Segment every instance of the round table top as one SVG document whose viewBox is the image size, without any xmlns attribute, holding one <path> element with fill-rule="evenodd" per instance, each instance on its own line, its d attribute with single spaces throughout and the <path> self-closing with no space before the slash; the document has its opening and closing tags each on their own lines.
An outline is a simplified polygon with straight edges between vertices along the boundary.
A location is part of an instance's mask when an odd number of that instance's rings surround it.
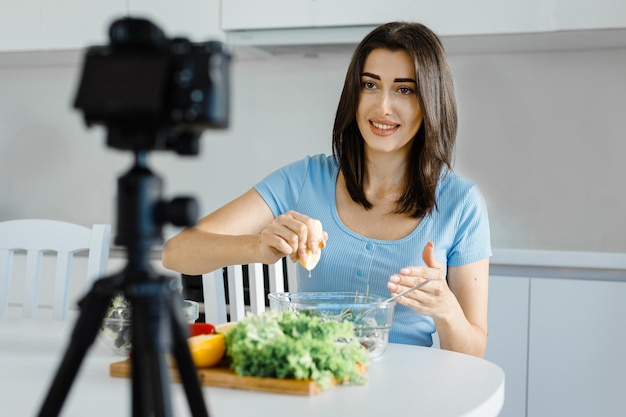
<svg viewBox="0 0 626 417">
<path fill-rule="evenodd" d="M 409 412 L 427 416 L 453 417 L 466 416 L 497 416 L 504 403 L 504 372 L 495 364 L 472 356 L 438 349 L 396 344 L 390 344 L 385 354 L 370 364 L 365 385 L 359 386 L 341 385 L 312 396 L 291 395 L 226 388 L 201 387 L 211 417 L 268 416 L 328 417 L 357 415 L 361 417 L 392 415 Z M 0 402 L 4 415 L 20 416 L 37 415 L 68 344 L 73 322 L 1 318 L 0 324 Z M 103 342 L 97 340 L 84 359 L 61 410 L 63 416 L 100 416 L 131 415 L 131 379 L 109 377 L 109 365 L 125 358 L 113 354 Z M 177 416 L 191 415 L 185 394 L 180 383 L 171 384 L 172 413 Z"/>
</svg>

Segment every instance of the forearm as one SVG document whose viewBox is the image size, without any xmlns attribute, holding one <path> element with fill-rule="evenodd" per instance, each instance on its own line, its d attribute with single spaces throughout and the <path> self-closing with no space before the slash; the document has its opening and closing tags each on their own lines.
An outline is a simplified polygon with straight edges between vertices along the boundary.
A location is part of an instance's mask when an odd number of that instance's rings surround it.
<svg viewBox="0 0 626 417">
<path fill-rule="evenodd" d="M 445 317 L 434 318 L 435 324 L 439 335 L 440 345 L 442 349 L 464 353 L 483 358 L 484 356 L 487 340 L 487 334 L 478 326 L 474 325 L 468 321 L 460 307 L 456 311 Z"/>
<path fill-rule="evenodd" d="M 258 262 L 262 262 L 260 248 L 260 235 L 224 235 L 206 232 L 190 227 L 167 241 L 163 249 L 162 262 L 164 267 L 188 275 L 199 275 L 213 271 L 228 265 L 243 264 Z"/>
</svg>

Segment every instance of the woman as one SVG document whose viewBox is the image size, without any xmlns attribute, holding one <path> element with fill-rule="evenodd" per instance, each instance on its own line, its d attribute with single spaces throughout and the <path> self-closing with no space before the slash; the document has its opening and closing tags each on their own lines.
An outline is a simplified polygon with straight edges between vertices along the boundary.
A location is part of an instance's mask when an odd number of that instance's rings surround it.
<svg viewBox="0 0 626 417">
<path fill-rule="evenodd" d="M 399 299 L 390 336 L 392 342 L 432 346 L 432 334 L 437 330 L 442 348 L 479 356 L 484 356 L 487 336 L 487 302 L 489 258 L 491 254 L 488 218 L 483 198 L 476 186 L 450 171 L 457 126 L 456 105 L 452 80 L 443 48 L 438 37 L 423 25 L 397 22 L 383 25 L 375 29 L 358 45 L 348 69 L 334 124 L 332 156 L 319 155 L 308 157 L 275 171 L 250 190 L 168 241 L 163 252 L 163 266 L 187 274 L 202 274 L 228 265 L 259 262 L 271 264 L 288 255 L 292 261 L 322 254 L 319 263 L 311 272 L 298 268 L 298 291 L 359 291 L 387 296 L 398 293 L 431 277 L 431 282 Z M 316 227 L 320 220 L 323 230 Z"/>
</svg>

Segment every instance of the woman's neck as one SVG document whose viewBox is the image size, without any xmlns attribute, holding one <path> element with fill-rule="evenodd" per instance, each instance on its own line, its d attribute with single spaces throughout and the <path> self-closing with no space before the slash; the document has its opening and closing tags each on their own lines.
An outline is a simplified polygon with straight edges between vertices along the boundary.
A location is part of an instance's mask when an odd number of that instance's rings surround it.
<svg viewBox="0 0 626 417">
<path fill-rule="evenodd" d="M 382 154 L 384 155 L 366 156 L 366 167 L 363 188 L 365 193 L 368 198 L 377 196 L 379 198 L 385 195 L 388 199 L 391 195 L 395 196 L 394 201 L 403 193 L 406 182 L 407 162 L 406 156 L 401 156 L 397 154 Z"/>
</svg>

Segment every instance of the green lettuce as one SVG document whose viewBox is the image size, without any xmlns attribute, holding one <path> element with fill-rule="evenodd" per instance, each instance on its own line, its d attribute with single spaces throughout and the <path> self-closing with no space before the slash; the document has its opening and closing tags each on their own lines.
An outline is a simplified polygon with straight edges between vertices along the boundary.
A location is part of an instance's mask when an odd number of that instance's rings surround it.
<svg viewBox="0 0 626 417">
<path fill-rule="evenodd" d="M 334 381 L 356 384 L 362 384 L 366 381 L 357 364 L 367 365 L 370 359 L 367 349 L 363 348 L 355 337 L 353 324 L 349 322 L 325 321 L 320 317 L 290 312 L 267 312 L 263 314 L 248 316 L 226 334 L 226 352 L 231 362 L 231 368 L 239 375 L 263 377 L 288 378 L 301 380 L 312 379 L 323 389 L 330 387 Z"/>
</svg>

